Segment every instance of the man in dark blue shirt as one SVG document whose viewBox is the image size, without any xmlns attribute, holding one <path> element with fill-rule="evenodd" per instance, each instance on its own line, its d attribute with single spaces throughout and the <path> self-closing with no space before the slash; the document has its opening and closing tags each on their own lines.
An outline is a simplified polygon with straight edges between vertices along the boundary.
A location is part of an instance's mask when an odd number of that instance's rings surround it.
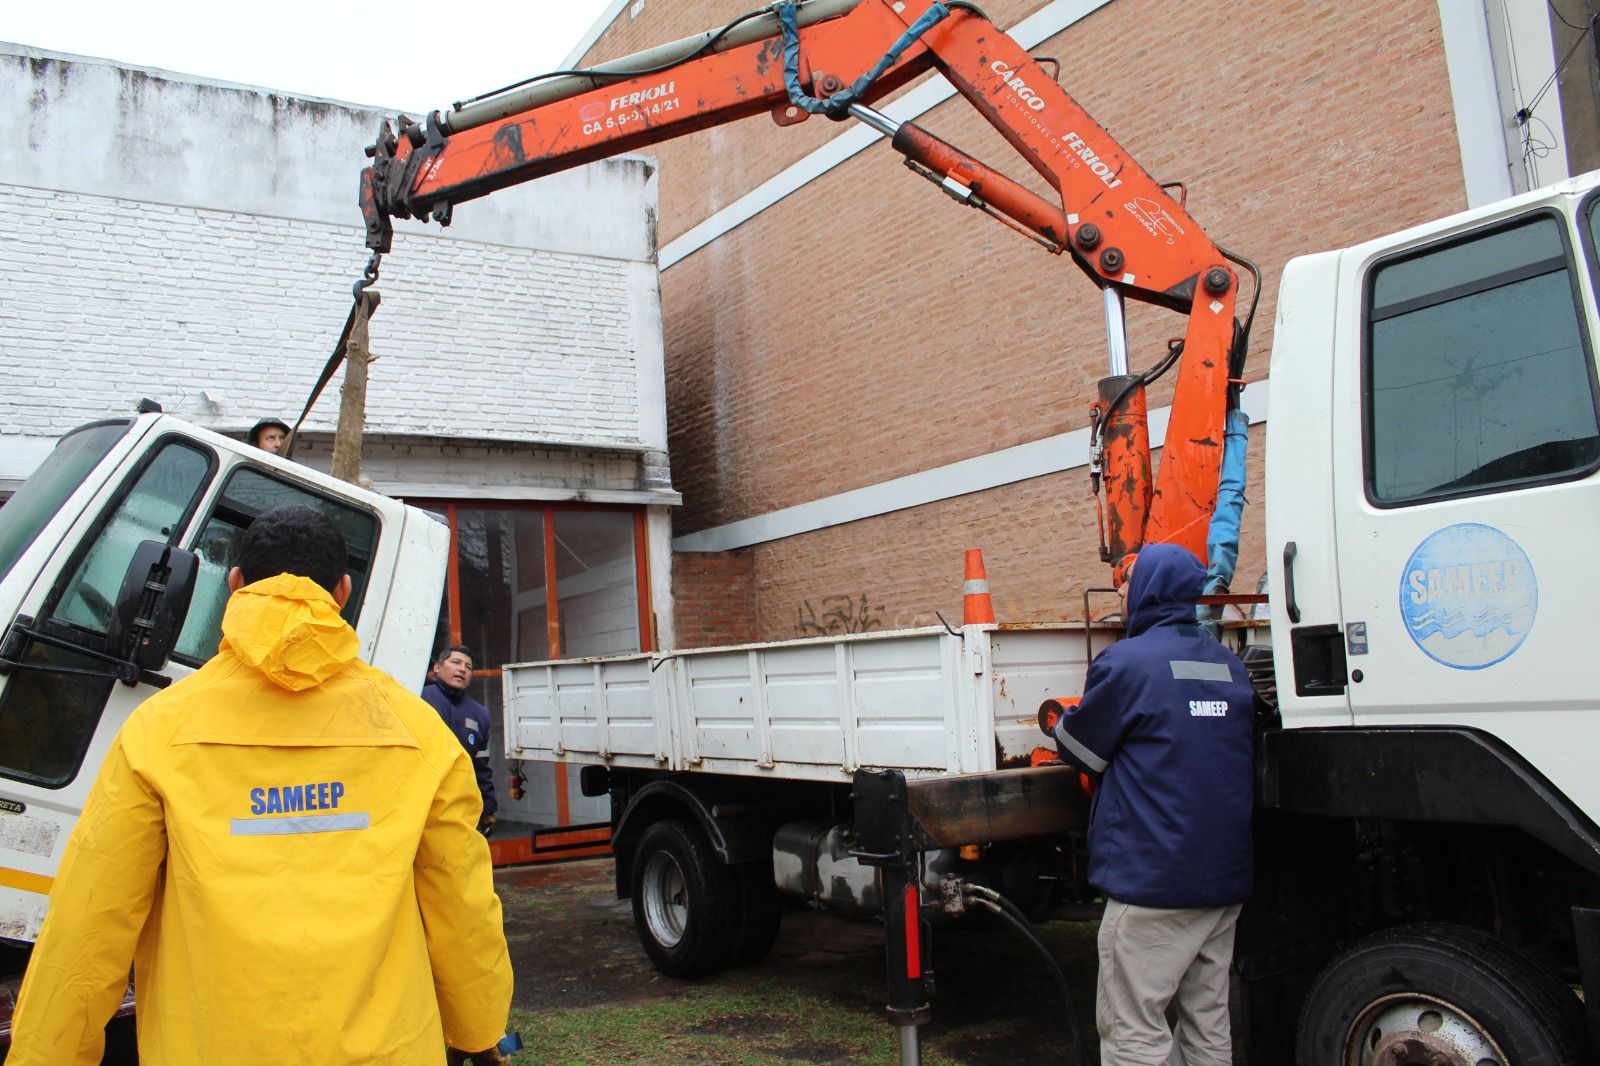
<svg viewBox="0 0 1600 1066">
<path fill-rule="evenodd" d="M 1206 570 L 1192 554 L 1174 544 L 1145 546 L 1125 582 L 1127 638 L 1111 646 L 1090 665 L 1079 709 L 1059 719 L 1054 734 L 1061 756 L 1097 779 L 1089 835 L 1089 881 L 1107 897 L 1100 930 L 1097 1017 L 1103 1066 L 1166 1066 L 1175 1042 L 1185 1066 L 1231 1066 L 1228 979 L 1237 917 L 1253 883 L 1251 826 L 1254 692 L 1240 660 L 1196 625 L 1195 604 Z M 1164 1017 L 1169 1004 L 1175 1008 L 1176 1026 L 1170 1030 Z"/>
<path fill-rule="evenodd" d="M 421 697 L 437 711 L 472 759 L 484 809 L 477 829 L 488 836 L 495 825 L 497 806 L 488 751 L 489 713 L 485 707 L 466 693 L 473 673 L 473 660 L 470 650 L 463 645 L 452 645 L 447 648 L 433 666 L 429 682 L 421 692 Z"/>
</svg>

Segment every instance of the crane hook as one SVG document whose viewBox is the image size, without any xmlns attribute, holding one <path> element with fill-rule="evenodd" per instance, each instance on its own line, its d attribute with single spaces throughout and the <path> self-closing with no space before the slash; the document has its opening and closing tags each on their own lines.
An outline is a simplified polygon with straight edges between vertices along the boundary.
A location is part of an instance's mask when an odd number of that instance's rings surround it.
<svg viewBox="0 0 1600 1066">
<path fill-rule="evenodd" d="M 364 269 L 361 279 L 355 282 L 353 286 L 353 296 L 355 300 L 359 301 L 363 292 L 377 282 L 379 275 L 379 269 L 382 256 L 381 252 L 374 251 Z"/>
</svg>

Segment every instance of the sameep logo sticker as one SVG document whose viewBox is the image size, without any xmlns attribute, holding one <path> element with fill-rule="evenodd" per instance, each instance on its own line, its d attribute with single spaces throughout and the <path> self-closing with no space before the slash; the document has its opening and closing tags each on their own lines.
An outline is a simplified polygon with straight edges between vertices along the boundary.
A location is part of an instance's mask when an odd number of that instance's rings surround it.
<svg viewBox="0 0 1600 1066">
<path fill-rule="evenodd" d="M 1466 670 L 1482 669 L 1506 659 L 1522 645 L 1534 623 L 1539 603 L 1536 576 L 1527 555 L 1514 540 L 1496 528 L 1476 523 L 1462 523 L 1440 529 L 1421 542 L 1405 565 L 1399 592 L 1401 614 L 1412 639 L 1426 655 L 1445 666 Z"/>
</svg>

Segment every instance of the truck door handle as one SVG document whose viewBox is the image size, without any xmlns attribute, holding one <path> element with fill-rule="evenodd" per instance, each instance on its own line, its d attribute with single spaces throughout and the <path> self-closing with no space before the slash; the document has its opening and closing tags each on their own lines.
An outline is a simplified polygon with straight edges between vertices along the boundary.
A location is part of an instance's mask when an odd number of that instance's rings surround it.
<svg viewBox="0 0 1600 1066">
<path fill-rule="evenodd" d="M 1283 555 L 1283 563 L 1286 598 L 1286 608 L 1289 619 L 1293 623 L 1300 623 L 1301 615 L 1296 599 L 1293 572 L 1293 564 L 1297 554 L 1296 542 L 1290 541 L 1285 544 Z"/>
</svg>

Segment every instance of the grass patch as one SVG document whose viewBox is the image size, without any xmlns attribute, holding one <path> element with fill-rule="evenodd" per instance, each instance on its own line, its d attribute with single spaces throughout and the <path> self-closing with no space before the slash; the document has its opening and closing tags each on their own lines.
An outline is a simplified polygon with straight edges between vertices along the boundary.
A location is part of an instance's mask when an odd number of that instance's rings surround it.
<svg viewBox="0 0 1600 1066">
<path fill-rule="evenodd" d="M 800 992 L 772 981 L 744 979 L 736 990 L 710 983 L 693 986 L 671 1000 L 626 1006 L 534 1013 L 513 1010 L 512 1027 L 521 1034 L 526 1049 L 513 1058 L 514 1066 L 607 1066 L 611 1064 L 727 1064 L 731 1066 L 794 1066 L 798 1063 L 894 1065 L 899 1062 L 898 1036 L 880 1014 L 845 1006 L 826 996 Z M 954 1061 L 924 1048 L 923 1061 L 931 1066 L 954 1066 Z"/>
</svg>

